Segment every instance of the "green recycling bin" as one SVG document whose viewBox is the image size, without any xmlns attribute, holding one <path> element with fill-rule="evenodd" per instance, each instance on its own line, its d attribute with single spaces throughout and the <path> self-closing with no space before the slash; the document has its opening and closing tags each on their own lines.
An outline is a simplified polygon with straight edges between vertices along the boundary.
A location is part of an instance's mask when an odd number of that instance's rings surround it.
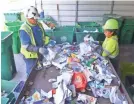
<svg viewBox="0 0 134 104">
<path fill-rule="evenodd" d="M 121 31 L 121 36 L 120 43 L 123 44 L 133 44 L 134 42 L 134 18 L 132 17 L 127 17 L 124 19 L 124 23 Z"/>
<path fill-rule="evenodd" d="M 52 39 L 54 39 L 54 34 L 53 30 L 45 30 L 45 35 L 51 38 Z"/>
<path fill-rule="evenodd" d="M 134 25 L 134 17 L 125 17 L 124 21 L 124 25 Z"/>
<path fill-rule="evenodd" d="M 14 32 L 5 31 L 3 32 L 1 32 L 1 79 L 7 80 L 11 80 L 13 77 L 13 76 L 16 72 L 16 70 L 14 58 L 12 48 L 12 33 Z"/>
<path fill-rule="evenodd" d="M 104 41 L 105 38 L 102 27 L 100 26 L 95 27 L 91 27 L 87 26 L 89 27 L 76 28 L 75 31 L 76 38 L 77 44 L 78 44 L 84 41 L 85 40 L 83 40 L 86 35 L 89 34 L 93 37 L 94 40 L 100 41 Z"/>
<path fill-rule="evenodd" d="M 69 42 L 71 45 L 73 43 L 74 31 L 74 26 L 62 26 L 64 27 L 59 27 L 54 30 L 54 38 L 52 39 L 56 40 L 56 43 L 59 44 L 66 42 Z"/>
<path fill-rule="evenodd" d="M 13 50 L 13 53 L 16 54 L 20 53 L 21 42 L 20 41 L 19 34 L 19 30 L 21 26 L 24 22 L 20 21 L 12 21 L 14 22 L 9 22 L 5 23 L 6 25 L 8 30 L 13 32 L 12 38 L 13 42 L 12 46 Z"/>
<path fill-rule="evenodd" d="M 13 94 L 13 90 L 14 90 L 18 83 L 13 81 L 1 80 L 1 90 L 2 92 L 5 91 L 7 95 L 3 97 L 2 95 L 2 104 L 14 104 L 16 99 L 15 100 L 15 95 Z"/>
<path fill-rule="evenodd" d="M 133 43 L 134 31 L 134 25 L 124 25 L 121 31 L 120 43 L 123 44 L 132 44 Z"/>
<path fill-rule="evenodd" d="M 20 53 L 20 49 L 21 45 L 20 39 L 18 34 L 19 34 L 17 30 L 15 33 L 14 31 L 12 36 L 13 44 L 12 45 L 13 53 L 16 54 Z"/>
<path fill-rule="evenodd" d="M 1 90 L 7 92 L 5 93 L 10 94 L 17 85 L 18 83 L 13 81 L 1 80 Z"/>
<path fill-rule="evenodd" d="M 98 23 L 94 22 L 77 22 L 76 27 L 93 27 L 100 26 Z"/>
<path fill-rule="evenodd" d="M 13 12 L 9 11 L 8 13 L 4 13 L 5 19 L 7 21 L 14 21 L 21 20 L 21 13 L 19 12 L 14 12 L 16 11 Z"/>
<path fill-rule="evenodd" d="M 103 17 L 103 26 L 107 20 L 110 19 L 115 19 L 119 22 L 119 26 L 120 28 L 123 24 L 124 18 L 122 16 L 115 14 L 104 14 Z"/>
</svg>

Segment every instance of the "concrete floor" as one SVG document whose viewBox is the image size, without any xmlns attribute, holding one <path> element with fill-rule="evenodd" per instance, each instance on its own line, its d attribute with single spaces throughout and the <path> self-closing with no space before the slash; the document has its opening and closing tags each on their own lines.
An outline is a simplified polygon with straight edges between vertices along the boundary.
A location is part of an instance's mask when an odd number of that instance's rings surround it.
<svg viewBox="0 0 134 104">
<path fill-rule="evenodd" d="M 26 79 L 26 67 L 25 63 L 21 54 L 14 54 L 14 56 L 16 67 L 17 72 L 12 80 L 13 81 L 18 82 L 23 80 L 24 82 Z"/>
<path fill-rule="evenodd" d="M 120 48 L 120 63 L 123 62 L 131 62 L 129 63 L 134 62 L 134 44 L 130 44 L 132 45 L 121 45 Z"/>
</svg>

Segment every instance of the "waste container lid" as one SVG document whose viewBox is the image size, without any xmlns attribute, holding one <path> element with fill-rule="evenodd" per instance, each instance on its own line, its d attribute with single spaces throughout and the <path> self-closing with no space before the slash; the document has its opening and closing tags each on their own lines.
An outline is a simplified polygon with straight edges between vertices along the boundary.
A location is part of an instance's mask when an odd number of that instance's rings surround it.
<svg viewBox="0 0 134 104">
<path fill-rule="evenodd" d="M 22 12 L 18 11 L 5 11 L 4 14 L 20 14 Z"/>
<path fill-rule="evenodd" d="M 6 39 L 11 35 L 12 35 L 13 32 L 6 31 L 2 31 L 1 34 L 1 40 L 2 42 Z"/>
</svg>

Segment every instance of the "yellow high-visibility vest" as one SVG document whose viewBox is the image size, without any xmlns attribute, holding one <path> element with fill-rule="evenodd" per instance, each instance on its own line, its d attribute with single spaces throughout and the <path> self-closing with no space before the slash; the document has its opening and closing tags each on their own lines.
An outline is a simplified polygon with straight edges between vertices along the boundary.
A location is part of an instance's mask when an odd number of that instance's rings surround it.
<svg viewBox="0 0 134 104">
<path fill-rule="evenodd" d="M 117 35 L 115 35 L 109 38 L 106 37 L 102 45 L 103 51 L 102 56 L 111 58 L 115 58 L 119 53 L 119 51 L 118 40 Z"/>
</svg>

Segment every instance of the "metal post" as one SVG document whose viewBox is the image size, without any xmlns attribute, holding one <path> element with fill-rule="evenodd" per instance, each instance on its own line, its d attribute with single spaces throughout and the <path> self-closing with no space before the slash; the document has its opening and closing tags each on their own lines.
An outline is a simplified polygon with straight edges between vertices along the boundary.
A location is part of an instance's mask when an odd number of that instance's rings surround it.
<svg viewBox="0 0 134 104">
<path fill-rule="evenodd" d="M 111 9 L 111 13 L 109 14 L 113 14 L 114 2 L 113 0 L 112 2 Z"/>
<path fill-rule="evenodd" d="M 36 0 L 35 1 L 35 6 L 37 9 L 37 4 Z"/>
<path fill-rule="evenodd" d="M 41 10 L 43 10 L 43 4 L 42 0 L 41 1 Z"/>
<path fill-rule="evenodd" d="M 78 22 L 78 1 L 76 1 L 76 13 L 75 24 Z"/>
<path fill-rule="evenodd" d="M 57 12 L 58 18 L 59 26 L 61 26 L 60 20 L 59 9 L 59 4 L 57 4 Z"/>
</svg>

